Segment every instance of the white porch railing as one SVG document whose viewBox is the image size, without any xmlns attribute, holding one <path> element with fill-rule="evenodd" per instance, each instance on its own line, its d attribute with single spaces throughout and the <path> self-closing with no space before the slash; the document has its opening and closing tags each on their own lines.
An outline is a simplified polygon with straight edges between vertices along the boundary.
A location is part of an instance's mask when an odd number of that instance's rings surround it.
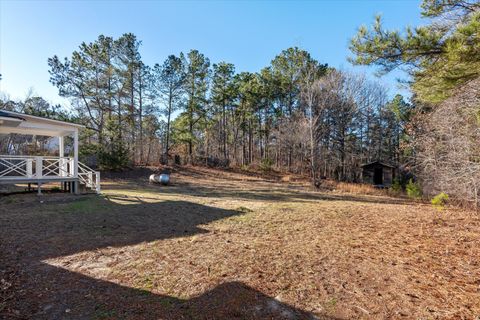
<svg viewBox="0 0 480 320">
<path fill-rule="evenodd" d="M 16 179 L 26 179 L 45 180 L 58 178 L 60 180 L 63 178 L 75 178 L 74 161 L 72 157 L 29 156 L 18 156 L 0 155 L 0 180 L 6 180 L 13 181 Z M 100 193 L 100 173 L 92 169 L 78 161 L 78 178 L 80 183 L 93 190 Z"/>
<path fill-rule="evenodd" d="M 101 189 L 100 182 L 100 173 L 99 171 L 95 171 L 84 164 L 80 162 L 78 162 L 78 176 L 80 180 L 80 182 L 86 185 L 86 187 L 96 191 L 98 193 L 100 193 Z"/>
<path fill-rule="evenodd" d="M 0 156 L 0 178 L 5 177 L 32 177 L 34 157 L 29 157 L 7 156 Z"/>
</svg>

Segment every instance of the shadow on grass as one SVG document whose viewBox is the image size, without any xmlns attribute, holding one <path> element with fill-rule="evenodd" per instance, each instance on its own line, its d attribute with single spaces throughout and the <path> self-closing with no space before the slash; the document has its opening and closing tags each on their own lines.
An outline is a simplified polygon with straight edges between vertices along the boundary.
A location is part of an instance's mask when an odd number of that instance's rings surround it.
<svg viewBox="0 0 480 320">
<path fill-rule="evenodd" d="M 208 232 L 198 226 L 220 219 L 242 214 L 238 211 L 225 210 L 184 201 L 167 201 L 151 203 L 129 198 L 118 198 L 111 201 L 102 197 L 88 196 L 73 201 L 47 202 L 29 207 L 11 203 L 2 205 L 0 212 L 0 277 L 2 281 L 0 288 L 0 318 L 11 319 L 311 319 L 312 315 L 271 298 L 258 291 L 239 282 L 225 282 L 193 299 L 183 299 L 157 294 L 97 279 L 46 264 L 42 260 L 113 246 L 118 247 L 171 238 L 188 236 Z"/>
</svg>

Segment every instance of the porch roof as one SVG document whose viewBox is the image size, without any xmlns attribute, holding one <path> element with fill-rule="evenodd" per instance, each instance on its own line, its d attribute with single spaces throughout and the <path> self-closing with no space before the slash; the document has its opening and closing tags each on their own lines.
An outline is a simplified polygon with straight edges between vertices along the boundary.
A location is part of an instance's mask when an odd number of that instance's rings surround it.
<svg viewBox="0 0 480 320">
<path fill-rule="evenodd" d="M 72 134 L 85 127 L 82 125 L 61 121 L 10 111 L 0 110 L 0 134 L 6 134 L 13 133 L 31 135 L 58 136 L 64 136 Z"/>
</svg>

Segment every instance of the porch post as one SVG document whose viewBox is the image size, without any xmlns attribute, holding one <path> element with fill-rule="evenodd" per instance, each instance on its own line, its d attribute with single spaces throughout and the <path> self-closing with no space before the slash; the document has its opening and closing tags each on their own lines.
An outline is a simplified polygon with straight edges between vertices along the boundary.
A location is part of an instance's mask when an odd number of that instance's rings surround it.
<svg viewBox="0 0 480 320">
<path fill-rule="evenodd" d="M 26 161 L 26 174 L 28 178 L 31 178 L 33 175 L 33 159 L 31 158 L 27 158 Z"/>
<path fill-rule="evenodd" d="M 43 175 L 43 157 L 41 156 L 35 156 L 35 171 L 36 179 L 42 179 Z"/>
<path fill-rule="evenodd" d="M 64 158 L 65 154 L 64 149 L 64 136 L 58 136 L 59 144 L 59 176 L 63 177 L 66 176 L 66 162 Z"/>
<path fill-rule="evenodd" d="M 78 154 L 79 152 L 78 147 L 79 149 L 78 142 L 78 128 L 75 128 L 74 135 L 74 177 L 78 179 Z M 74 193 L 78 194 L 79 188 L 78 183 L 79 185 L 79 181 L 78 180 L 74 182 Z"/>
<path fill-rule="evenodd" d="M 64 157 L 64 136 L 58 136 L 59 142 L 59 157 L 62 158 Z"/>
</svg>

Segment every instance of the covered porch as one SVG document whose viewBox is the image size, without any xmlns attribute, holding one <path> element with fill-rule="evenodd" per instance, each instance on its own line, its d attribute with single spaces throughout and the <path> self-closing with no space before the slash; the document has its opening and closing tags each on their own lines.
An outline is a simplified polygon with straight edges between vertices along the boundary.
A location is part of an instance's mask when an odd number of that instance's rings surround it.
<svg viewBox="0 0 480 320">
<path fill-rule="evenodd" d="M 58 156 L 42 155 L 0 155 L 0 184 L 18 184 L 25 183 L 38 185 L 38 192 L 41 193 L 41 188 L 42 184 L 54 182 L 59 182 L 63 188 L 67 188 L 72 192 L 78 193 L 80 184 L 100 194 L 100 173 L 79 162 L 78 157 L 79 151 L 78 138 L 79 132 L 84 126 L 67 122 L 60 121 L 24 114 L 8 111 L 0 111 L 0 134 L 15 134 L 41 136 L 56 137 L 58 140 Z M 65 138 L 69 136 L 73 137 L 73 156 L 65 156 Z"/>
</svg>

